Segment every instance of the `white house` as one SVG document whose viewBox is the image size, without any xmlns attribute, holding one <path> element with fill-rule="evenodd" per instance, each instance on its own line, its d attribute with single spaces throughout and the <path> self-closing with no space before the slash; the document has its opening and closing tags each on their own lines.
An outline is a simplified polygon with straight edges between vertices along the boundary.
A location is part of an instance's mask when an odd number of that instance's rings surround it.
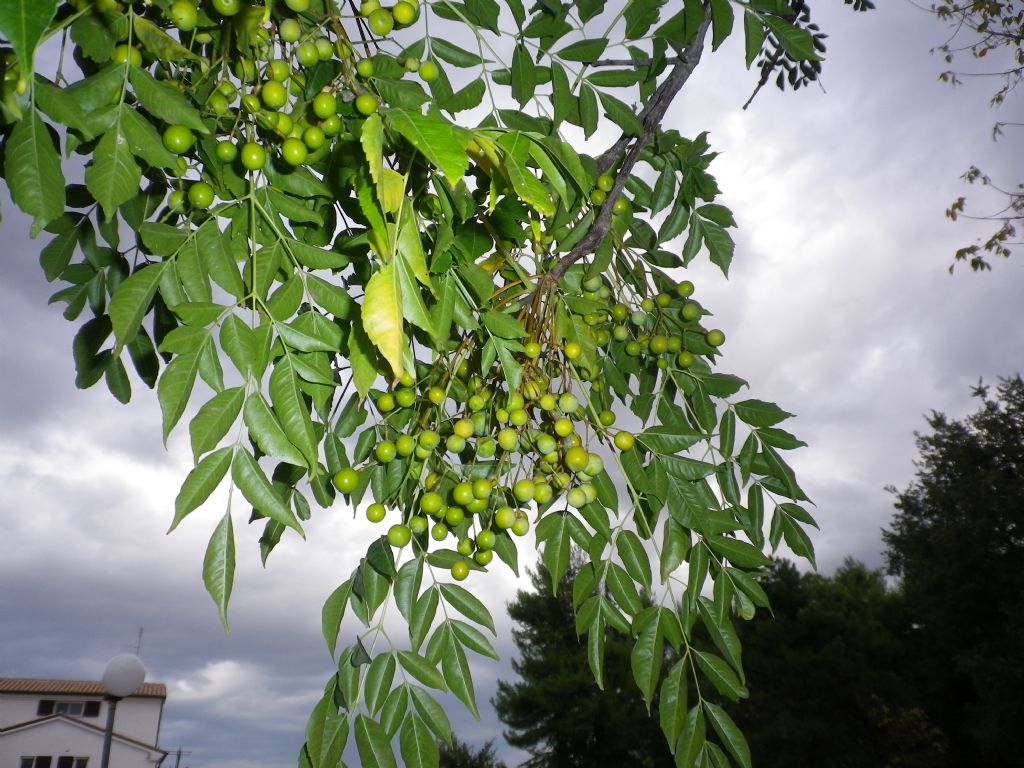
<svg viewBox="0 0 1024 768">
<path fill-rule="evenodd" d="M 56 680 L 0 677 L 0 768 L 100 768 L 103 741 L 109 703 L 101 683 L 97 681 Z M 166 699 L 166 686 L 161 683 L 143 683 L 137 691 L 117 703 L 109 763 L 110 768 L 158 768 L 168 754 L 158 746 L 163 705 Z"/>
</svg>

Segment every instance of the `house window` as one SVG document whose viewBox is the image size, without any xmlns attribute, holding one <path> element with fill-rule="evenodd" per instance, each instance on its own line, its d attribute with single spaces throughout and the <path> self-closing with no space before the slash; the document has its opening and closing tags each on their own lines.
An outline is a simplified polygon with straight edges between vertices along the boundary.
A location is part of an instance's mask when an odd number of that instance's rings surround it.
<svg viewBox="0 0 1024 768">
<path fill-rule="evenodd" d="M 51 768 L 52 758 L 51 756 L 21 756 L 20 768 Z"/>
<path fill-rule="evenodd" d="M 100 701 L 74 701 L 40 700 L 37 713 L 40 717 L 55 714 L 62 714 L 77 717 L 99 717 Z"/>
<path fill-rule="evenodd" d="M 62 756 L 58 758 L 57 768 L 87 768 L 88 761 L 88 757 L 82 757 Z"/>
</svg>

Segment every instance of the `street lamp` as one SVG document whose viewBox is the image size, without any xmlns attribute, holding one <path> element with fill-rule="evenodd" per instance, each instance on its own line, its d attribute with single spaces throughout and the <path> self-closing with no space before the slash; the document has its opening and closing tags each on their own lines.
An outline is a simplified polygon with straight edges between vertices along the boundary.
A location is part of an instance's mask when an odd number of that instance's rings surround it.
<svg viewBox="0 0 1024 768">
<path fill-rule="evenodd" d="M 141 686 L 145 678 L 146 670 L 140 659 L 132 654 L 121 654 L 112 658 L 107 664 L 102 677 L 102 683 L 106 693 L 105 699 L 108 703 L 108 707 L 101 762 L 101 768 L 109 768 L 109 760 L 116 707 L 119 700 L 132 694 Z"/>
</svg>

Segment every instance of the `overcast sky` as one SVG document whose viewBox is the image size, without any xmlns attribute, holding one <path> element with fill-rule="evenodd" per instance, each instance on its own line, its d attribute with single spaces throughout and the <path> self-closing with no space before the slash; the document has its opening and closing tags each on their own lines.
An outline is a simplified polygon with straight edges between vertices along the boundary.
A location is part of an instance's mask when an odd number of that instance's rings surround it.
<svg viewBox="0 0 1024 768">
<path fill-rule="evenodd" d="M 753 397 L 771 400 L 800 415 L 788 425 L 811 446 L 791 456 L 803 486 L 815 502 L 822 531 L 814 536 L 821 570 L 828 574 L 849 554 L 877 567 L 882 564 L 880 532 L 893 512 L 886 484 L 903 487 L 913 478 L 914 430 L 924 428 L 923 414 L 935 408 L 958 418 L 973 410 L 970 385 L 1019 371 L 1024 335 L 1019 313 L 1024 259 L 998 263 L 993 274 L 946 273 L 954 249 L 989 230 L 946 222 L 942 211 L 963 189 L 957 177 L 972 163 L 1004 172 L 1007 183 L 1024 178 L 1020 152 L 989 140 L 994 114 L 987 107 L 990 82 L 954 91 L 936 81 L 941 62 L 927 51 L 942 40 L 943 29 L 903 0 L 887 0 L 875 13 L 853 14 L 835 0 L 816 0 L 815 17 L 830 35 L 823 87 L 782 94 L 766 87 L 746 112 L 739 111 L 754 83 L 735 45 L 705 61 L 666 121 L 688 136 L 707 129 L 718 157 L 711 168 L 741 226 L 729 281 L 701 262 L 692 271 L 700 296 L 728 337 L 721 369 L 747 378 Z M 132 404 L 120 407 L 101 387 L 76 391 L 71 354 L 74 327 L 45 302 L 52 290 L 36 265 L 40 243 L 28 240 L 28 223 L 4 197 L 1 229 L 4 272 L 0 284 L 0 610 L 0 675 L 97 679 L 111 654 L 134 649 L 138 627 L 145 627 L 141 651 L 152 679 L 169 685 L 161 745 L 191 751 L 182 764 L 201 768 L 286 768 L 293 765 L 307 715 L 333 667 L 319 634 L 319 606 L 359 558 L 364 528 L 340 505 L 313 518 L 306 543 L 288 535 L 262 570 L 253 534 L 238 522 L 239 566 L 231 610 L 232 632 L 225 636 L 199 577 L 206 539 L 224 507 L 213 502 L 166 537 L 176 490 L 190 466 L 184 430 L 163 450 L 155 398 L 139 386 Z M 503 664 L 473 667 L 483 714 L 480 724 L 450 706 L 461 737 L 476 744 L 502 735 L 489 701 L 498 676 L 510 677 L 508 619 L 499 618 Z M 475 585 L 497 606 L 514 595 L 515 579 L 498 569 Z M 511 766 L 518 754 L 502 747 Z"/>
</svg>

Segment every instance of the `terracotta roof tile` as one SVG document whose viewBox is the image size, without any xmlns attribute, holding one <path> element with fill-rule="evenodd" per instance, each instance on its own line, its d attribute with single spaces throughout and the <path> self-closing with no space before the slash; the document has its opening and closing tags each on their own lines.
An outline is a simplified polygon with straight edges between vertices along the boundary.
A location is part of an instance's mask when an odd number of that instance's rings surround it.
<svg viewBox="0 0 1024 768">
<path fill-rule="evenodd" d="M 97 681 L 0 677 L 0 693 L 71 695 L 102 696 L 106 694 L 101 682 Z M 166 685 L 162 683 L 143 683 L 133 696 L 166 699 L 167 695 Z"/>
</svg>

